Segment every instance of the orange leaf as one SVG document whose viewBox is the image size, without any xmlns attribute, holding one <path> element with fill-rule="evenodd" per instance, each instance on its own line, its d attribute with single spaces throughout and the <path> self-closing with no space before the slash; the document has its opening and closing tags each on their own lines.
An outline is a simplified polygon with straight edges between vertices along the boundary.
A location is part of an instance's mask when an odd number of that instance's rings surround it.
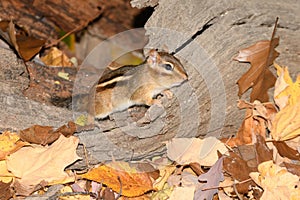
<svg viewBox="0 0 300 200">
<path fill-rule="evenodd" d="M 274 116 L 277 111 L 276 110 L 275 106 L 271 103 L 267 102 L 268 103 L 261 103 L 258 101 L 254 101 L 253 103 L 249 103 L 245 101 L 241 100 L 240 100 L 238 104 L 239 109 L 245 109 L 246 107 L 246 112 L 244 121 L 239 129 L 237 134 L 235 138 L 231 138 L 227 143 L 230 147 L 245 144 L 250 144 L 255 135 L 261 135 L 264 139 L 266 136 L 266 129 L 267 127 L 271 127 L 271 120 L 276 116 Z M 224 142 L 227 140 L 223 139 L 221 140 Z"/>
<path fill-rule="evenodd" d="M 239 97 L 243 94 L 250 88 L 252 87 L 252 91 L 250 95 L 250 101 L 258 100 L 262 102 L 267 102 L 269 98 L 267 93 L 268 89 L 274 86 L 276 79 L 272 72 L 268 68 L 279 54 L 274 48 L 279 44 L 279 38 L 273 38 L 276 29 L 277 21 L 276 22 L 271 41 L 266 40 L 257 42 L 257 43 L 247 48 L 240 50 L 238 56 L 233 59 L 242 62 L 251 62 L 251 67 L 237 82 L 239 89 L 238 93 Z"/>
<path fill-rule="evenodd" d="M 107 165 L 102 165 L 98 167 L 93 169 L 85 174 L 82 175 L 82 179 L 83 178 L 101 183 L 103 183 L 114 190 L 117 194 L 120 190 L 120 186 L 122 185 L 122 195 L 129 197 L 133 197 L 142 195 L 148 191 L 153 190 L 152 182 L 148 174 L 144 172 L 139 172 L 134 168 L 130 167 L 128 163 L 124 162 L 113 162 Z"/>
</svg>

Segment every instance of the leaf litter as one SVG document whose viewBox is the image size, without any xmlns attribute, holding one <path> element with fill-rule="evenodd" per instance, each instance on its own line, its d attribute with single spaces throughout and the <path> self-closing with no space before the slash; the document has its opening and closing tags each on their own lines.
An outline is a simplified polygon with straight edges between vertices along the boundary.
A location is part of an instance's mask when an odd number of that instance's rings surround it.
<svg viewBox="0 0 300 200">
<path fill-rule="evenodd" d="M 237 82 L 239 89 L 238 96 L 242 97 L 247 90 L 251 88 L 250 101 L 239 99 L 238 108 L 245 111 L 245 117 L 235 137 L 219 139 L 211 137 L 201 139 L 197 138 L 174 138 L 166 143 L 166 157 L 144 161 L 132 162 L 115 161 L 91 167 L 84 173 L 74 170 L 68 170 L 67 167 L 80 159 L 76 153 L 79 139 L 73 135 L 76 129 L 75 125 L 71 122 L 55 130 L 51 127 L 35 125 L 17 133 L 5 132 L 0 135 L 0 192 L 0 199 L 9 199 L 13 197 L 26 197 L 33 194 L 42 196 L 48 194 L 51 198 L 64 199 L 169 199 L 174 200 L 191 199 L 297 199 L 300 195 L 299 183 L 300 167 L 299 145 L 300 125 L 300 74 L 294 82 L 289 74 L 287 67 L 282 67 L 278 64 L 274 64 L 277 74 L 277 78 L 269 68 L 279 54 L 274 48 L 279 44 L 279 39 L 275 37 L 276 25 L 271 40 L 263 40 L 241 50 L 235 59 L 241 62 L 250 62 L 251 67 Z M 65 55 L 56 49 L 52 49 L 42 60 L 48 65 L 61 65 L 65 71 L 73 65 Z M 14 34 L 14 28 L 11 21 L 9 27 L 2 29 L 1 34 L 8 39 L 8 43 L 18 51 L 18 43 Z M 63 86 L 64 81 L 69 81 L 69 73 L 61 74 L 57 67 L 51 74 L 49 80 L 59 80 Z M 269 102 L 268 89 L 275 86 L 273 98 L 275 102 Z M 33 70 L 29 70 L 38 79 L 40 75 Z M 61 95 L 63 97 L 71 96 L 68 92 Z M 42 44 L 32 54 L 37 54 Z M 30 59 L 31 55 L 23 59 Z"/>
</svg>

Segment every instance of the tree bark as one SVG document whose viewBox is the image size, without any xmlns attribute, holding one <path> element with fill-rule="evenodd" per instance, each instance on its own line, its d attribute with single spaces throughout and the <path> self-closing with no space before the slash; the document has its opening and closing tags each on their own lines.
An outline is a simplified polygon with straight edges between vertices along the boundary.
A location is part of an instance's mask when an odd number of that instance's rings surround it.
<svg viewBox="0 0 300 200">
<path fill-rule="evenodd" d="M 113 115 L 114 120 L 104 120 L 100 122 L 101 129 L 96 128 L 92 131 L 83 131 L 76 134 L 88 150 L 88 159 L 92 164 L 113 158 L 126 160 L 152 157 L 165 151 L 164 142 L 174 137 L 224 136 L 235 134 L 243 119 L 244 111 L 239 111 L 236 105 L 238 88 L 236 82 L 242 74 L 246 72 L 250 65 L 231 60 L 237 54 L 240 49 L 250 46 L 258 41 L 270 39 L 276 17 L 280 17 L 277 33 L 280 38 L 280 45 L 276 48 L 280 53 L 280 57 L 276 60 L 279 64 L 288 66 L 293 78 L 299 72 L 300 32 L 300 18 L 299 14 L 300 6 L 297 0 L 261 1 L 256 0 L 250 1 L 226 0 L 221 2 L 215 0 L 209 1 L 199 0 L 201 1 L 160 0 L 154 12 L 146 24 L 146 33 L 149 37 L 148 48 L 168 49 L 172 53 L 197 32 L 194 40 L 175 54 L 184 64 L 188 72 L 189 81 L 180 87 L 173 89 L 174 98 L 170 100 L 164 96 L 162 99 L 164 110 L 156 107 L 150 108 L 154 115 L 163 112 L 157 119 L 143 127 L 136 127 L 131 118 L 127 116 L 127 111 Z M 10 73 L 15 74 L 10 77 L 5 73 L 7 65 L 20 66 L 20 62 L 6 50 L 1 50 L 3 55 L 9 55 L 9 57 L 1 56 L 1 76 L 3 80 L 0 95 L 2 99 L 0 114 L 1 118 L 0 125 L 1 130 L 10 128 L 16 130 L 24 129 L 33 124 L 50 125 L 57 127 L 72 119 L 72 114 L 70 110 L 40 104 L 29 100 L 23 97 L 21 91 L 24 87 L 24 82 L 20 85 L 14 81 L 18 74 L 23 71 L 22 68 Z M 82 148 L 78 148 L 82 157 L 85 157 Z M 77 164 L 84 167 L 84 160 Z M 13 85 L 18 85 L 17 89 L 9 87 Z M 242 97 L 248 100 L 248 93 Z M 135 5 L 140 1 L 135 0 Z M 8 77 L 11 83 L 7 83 Z M 141 1 L 141 5 L 146 1 Z"/>
</svg>

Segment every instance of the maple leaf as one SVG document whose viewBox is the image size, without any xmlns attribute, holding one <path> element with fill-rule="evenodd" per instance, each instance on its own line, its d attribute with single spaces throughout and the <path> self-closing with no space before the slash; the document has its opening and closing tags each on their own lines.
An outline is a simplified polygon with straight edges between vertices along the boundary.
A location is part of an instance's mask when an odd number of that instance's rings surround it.
<svg viewBox="0 0 300 200">
<path fill-rule="evenodd" d="M 275 85 L 274 95 L 274 99 L 279 108 L 282 109 L 288 104 L 289 105 L 295 105 L 300 99 L 300 76 L 299 74 L 295 82 L 294 83 L 291 77 L 290 78 L 289 72 L 287 67 L 283 67 L 283 68 L 279 65 L 275 63 L 274 62 L 275 69 L 276 67 L 278 77 L 276 82 Z"/>
<path fill-rule="evenodd" d="M 12 133 L 8 131 L 6 131 L 0 135 L 0 160 L 7 158 L 5 157 L 12 153 L 17 151 L 18 150 L 22 147 L 29 144 L 26 142 L 24 142 L 20 141 L 20 138 L 16 133 Z"/>
<path fill-rule="evenodd" d="M 134 197 L 142 195 L 146 192 L 153 190 L 152 182 L 148 173 L 138 171 L 130 166 L 129 163 L 123 162 L 113 162 L 106 165 L 102 165 L 89 171 L 81 176 L 83 178 L 105 184 L 106 185 L 116 192 L 121 192 L 121 196 L 122 195 L 129 197 Z M 122 185 L 122 190 L 120 189 Z"/>
<path fill-rule="evenodd" d="M 203 139 L 195 138 L 173 138 L 171 141 L 167 143 L 167 155 L 171 160 L 175 161 L 179 164 L 183 165 L 196 162 L 204 166 L 212 166 L 218 159 L 217 151 L 224 153 L 228 151 L 225 145 L 215 137 L 208 137 Z"/>
<path fill-rule="evenodd" d="M 300 135 L 300 75 L 298 75 L 297 79 L 294 83 L 290 76 L 287 67 L 283 68 L 276 64 L 275 65 L 277 70 L 278 78 L 276 82 L 276 85 L 274 93 L 274 98 L 277 105 L 279 106 L 280 110 L 276 115 L 272 123 L 271 134 L 274 139 L 278 141 L 282 141 L 294 138 Z"/>
<path fill-rule="evenodd" d="M 267 102 L 269 98 L 267 93 L 268 89 L 274 86 L 276 79 L 272 72 L 268 68 L 279 54 L 274 48 L 279 44 L 279 38 L 274 38 L 275 33 L 277 24 L 277 20 L 276 22 L 271 40 L 266 40 L 260 41 L 253 45 L 247 48 L 240 50 L 238 56 L 234 58 L 236 60 L 240 62 L 251 62 L 251 68 L 244 74 L 242 76 L 237 82 L 239 89 L 238 94 L 240 98 L 242 94 L 244 94 L 249 88 L 253 87 L 250 95 L 250 101 L 258 100 L 262 102 Z"/>
<path fill-rule="evenodd" d="M 33 145 L 26 147 L 24 147 L 9 156 L 7 160 L 7 164 L 8 170 L 18 178 L 14 186 L 16 189 L 18 194 L 28 195 L 32 192 L 34 187 L 42 182 L 53 182 L 57 180 L 62 180 L 67 181 L 74 180 L 74 175 L 73 177 L 68 174 L 64 171 L 65 167 L 71 164 L 80 158 L 76 155 L 76 150 L 79 140 L 77 137 L 72 136 L 67 138 L 61 135 L 58 140 L 49 146 Z"/>
<path fill-rule="evenodd" d="M 298 101 L 297 104 L 284 107 L 284 108 L 277 113 L 274 120 L 273 121 L 273 125 L 271 130 L 271 134 L 274 139 L 278 141 L 282 141 L 294 138 L 300 135 L 300 101 Z"/>
<path fill-rule="evenodd" d="M 277 199 L 299 199 L 300 191 L 299 184 L 300 186 L 299 177 L 288 172 L 285 167 L 281 167 L 273 163 L 273 161 L 267 161 L 262 163 L 258 167 L 258 172 L 251 172 L 250 177 L 260 186 L 264 189 L 264 192 L 260 199 L 262 200 Z"/>
</svg>

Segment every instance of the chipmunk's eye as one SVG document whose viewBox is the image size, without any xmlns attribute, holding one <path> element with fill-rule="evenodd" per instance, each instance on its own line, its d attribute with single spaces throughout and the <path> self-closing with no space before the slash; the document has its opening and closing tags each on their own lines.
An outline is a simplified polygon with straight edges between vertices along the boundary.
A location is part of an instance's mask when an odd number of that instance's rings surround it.
<svg viewBox="0 0 300 200">
<path fill-rule="evenodd" d="M 163 67 L 167 70 L 169 71 L 173 70 L 173 65 L 169 63 L 165 63 L 164 65 L 163 63 Z"/>
</svg>

